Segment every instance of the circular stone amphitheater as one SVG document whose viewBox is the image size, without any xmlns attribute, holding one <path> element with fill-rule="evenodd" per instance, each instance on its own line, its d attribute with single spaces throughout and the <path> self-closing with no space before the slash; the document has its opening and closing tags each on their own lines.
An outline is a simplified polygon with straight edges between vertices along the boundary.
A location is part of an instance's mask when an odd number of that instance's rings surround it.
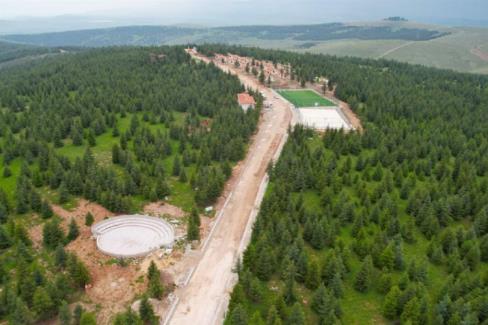
<svg viewBox="0 0 488 325">
<path fill-rule="evenodd" d="M 142 215 L 126 215 L 111 218 L 104 220 L 93 225 L 91 229 L 93 235 L 96 239 L 97 248 L 102 252 L 107 255 L 119 258 L 127 258 L 142 257 L 159 248 L 166 247 L 171 247 L 174 240 L 174 231 L 171 225 L 165 221 L 159 218 Z"/>
</svg>

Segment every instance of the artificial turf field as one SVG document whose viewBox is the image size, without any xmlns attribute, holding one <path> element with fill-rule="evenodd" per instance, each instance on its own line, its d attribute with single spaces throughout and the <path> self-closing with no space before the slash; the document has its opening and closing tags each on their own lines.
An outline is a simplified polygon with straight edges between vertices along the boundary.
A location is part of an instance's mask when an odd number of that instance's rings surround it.
<svg viewBox="0 0 488 325">
<path fill-rule="evenodd" d="M 299 108 L 303 107 L 326 106 L 337 106 L 333 102 L 319 95 L 311 90 L 278 90 L 278 93 L 294 105 Z"/>
</svg>

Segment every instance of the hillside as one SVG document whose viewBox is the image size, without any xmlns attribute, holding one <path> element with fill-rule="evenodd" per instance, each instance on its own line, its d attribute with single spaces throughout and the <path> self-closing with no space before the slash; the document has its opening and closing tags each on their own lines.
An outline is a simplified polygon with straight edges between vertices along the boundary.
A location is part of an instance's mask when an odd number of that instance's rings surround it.
<svg viewBox="0 0 488 325">
<path fill-rule="evenodd" d="M 192 28 L 168 26 L 135 26 L 25 35 L 3 35 L 0 39 L 42 46 L 87 46 L 94 47 L 116 45 L 132 45 L 145 46 L 167 44 L 181 44 L 224 43 L 290 50 L 300 52 L 307 52 L 345 56 L 354 56 L 370 58 L 381 58 L 467 72 L 488 73 L 488 34 L 484 28 L 451 28 L 420 24 L 397 19 L 391 19 L 378 22 L 356 23 L 333 23 L 313 25 L 269 26 L 244 26 L 205 28 Z"/>
<path fill-rule="evenodd" d="M 379 22 L 357 23 L 350 24 L 336 23 L 313 25 L 281 26 L 246 26 L 203 28 L 188 28 L 168 26 L 135 26 L 26 35 L 3 35 L 0 39 L 41 46 L 85 46 L 94 47 L 116 45 L 142 45 L 181 44 L 224 43 L 307 52 L 345 56 L 355 56 L 369 58 L 382 58 L 423 65 L 474 73 L 488 73 L 488 34 L 484 28 L 451 28 L 427 25 L 392 19 Z"/>
<path fill-rule="evenodd" d="M 376 324 L 389 322 L 407 324 L 481 324 L 488 320 L 488 162 L 488 134 L 485 124 L 488 114 L 488 77 L 443 71 L 393 62 L 297 54 L 281 51 L 207 45 L 199 48 L 206 54 L 231 53 L 279 63 L 289 62 L 293 68 L 292 73 L 297 81 L 312 82 L 316 76 L 326 76 L 335 87 L 336 97 L 348 102 L 362 120 L 365 133 L 332 131 L 320 134 L 298 127 L 292 132 L 279 160 L 270 170 L 270 183 L 253 230 L 251 243 L 236 267 L 240 279 L 232 294 L 226 324 L 260 324 L 265 321 L 270 324 Z"/>
<path fill-rule="evenodd" d="M 20 44 L 5 42 L 0 42 L 0 68 L 10 66 L 24 62 L 31 61 L 39 58 L 44 57 L 50 54 L 54 54 L 59 53 L 59 50 L 45 47 L 34 46 L 30 45 Z"/>
<path fill-rule="evenodd" d="M 247 114 L 237 105 L 236 96 L 243 88 L 237 79 L 211 66 L 194 64 L 181 47 L 141 48 L 107 48 L 60 56 L 4 70 L 0 76 L 0 322 L 8 320 L 15 324 L 28 324 L 54 318 L 63 311 L 59 306 L 84 301 L 83 307 L 96 312 L 101 324 L 107 324 L 108 320 L 146 289 L 145 270 L 130 261 L 120 262 L 96 251 L 90 230 L 91 224 L 115 213 L 144 212 L 146 206 L 164 206 L 184 220 L 178 222 L 186 236 L 183 242 L 199 239 L 200 234 L 198 210 L 215 203 L 232 171 L 232 166 L 244 156 L 248 141 L 256 126 L 260 110 L 250 110 Z M 158 293 L 150 292 L 152 298 L 162 298 L 162 288 L 158 277 L 156 284 Z M 114 287 L 112 277 L 126 281 Z M 93 290 L 83 290 L 88 282 Z M 187 220 L 186 214 L 191 212 L 193 217 Z"/>
<path fill-rule="evenodd" d="M 109 28 L 27 35 L 8 35 L 3 37 L 5 40 L 45 46 L 98 46 L 121 45 L 157 45 L 178 40 L 180 38 L 195 38 L 201 42 L 212 40 L 214 37 L 231 36 L 238 39 L 253 37 L 265 40 L 283 40 L 290 39 L 298 41 L 322 41 L 340 39 L 356 39 L 371 40 L 378 39 L 429 40 L 443 36 L 449 33 L 430 29 L 407 26 L 393 26 L 386 24 L 375 26 L 356 26 L 339 23 L 328 23 L 330 24 L 279 26 L 242 26 L 209 28 L 205 29 L 199 28 L 188 28 L 165 26 L 136 26 Z"/>
</svg>

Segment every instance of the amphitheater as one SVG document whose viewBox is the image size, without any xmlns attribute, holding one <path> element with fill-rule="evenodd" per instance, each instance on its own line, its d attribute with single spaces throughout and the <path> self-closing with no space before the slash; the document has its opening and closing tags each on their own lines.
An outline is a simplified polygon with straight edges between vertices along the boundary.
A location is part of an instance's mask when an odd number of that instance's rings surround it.
<svg viewBox="0 0 488 325">
<path fill-rule="evenodd" d="M 96 239 L 97 248 L 103 253 L 118 258 L 125 258 L 142 257 L 157 249 L 164 247 L 171 247 L 174 240 L 174 230 L 170 224 L 159 218 L 142 215 L 125 215 L 107 219 L 93 225 L 91 229 L 93 235 Z"/>
</svg>

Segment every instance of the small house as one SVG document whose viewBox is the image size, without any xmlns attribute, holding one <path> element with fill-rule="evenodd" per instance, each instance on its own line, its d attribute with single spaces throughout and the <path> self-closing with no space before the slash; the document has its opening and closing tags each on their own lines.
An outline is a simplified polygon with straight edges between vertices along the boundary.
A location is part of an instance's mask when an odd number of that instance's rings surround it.
<svg viewBox="0 0 488 325">
<path fill-rule="evenodd" d="M 239 93 L 238 96 L 238 103 L 243 110 L 246 111 L 250 108 L 253 109 L 255 108 L 256 104 L 256 103 L 253 97 L 246 92 L 242 93 Z"/>
</svg>

